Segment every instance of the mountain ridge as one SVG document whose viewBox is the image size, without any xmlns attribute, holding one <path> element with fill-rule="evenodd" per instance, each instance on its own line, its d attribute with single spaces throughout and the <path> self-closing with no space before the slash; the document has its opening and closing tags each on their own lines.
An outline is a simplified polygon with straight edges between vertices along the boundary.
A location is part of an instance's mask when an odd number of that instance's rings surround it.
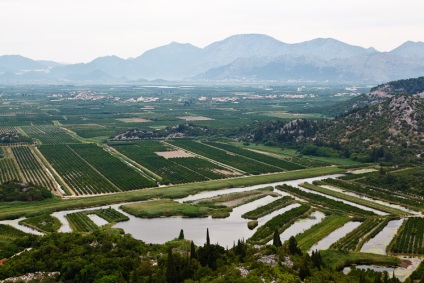
<svg viewBox="0 0 424 283">
<path fill-rule="evenodd" d="M 20 56 L 11 61 L 9 55 L 0 56 L 0 82 L 7 82 L 7 78 L 18 81 L 31 80 L 32 77 L 47 81 L 68 81 L 70 77 L 78 77 L 84 80 L 84 75 L 102 71 L 114 81 L 119 80 L 135 81 L 142 79 L 154 80 L 161 79 L 179 81 L 247 81 L 359 81 L 381 82 L 408 77 L 424 75 L 424 42 L 407 42 L 389 52 L 380 52 L 372 48 L 366 48 L 348 44 L 333 38 L 319 38 L 292 44 L 282 42 L 270 36 L 262 34 L 239 34 L 214 42 L 203 48 L 197 47 L 189 43 L 172 42 L 166 45 L 151 49 L 134 58 L 124 59 L 114 55 L 99 57 L 89 62 L 65 65 L 49 61 L 36 61 Z M 26 76 L 20 76 L 24 71 Z M 16 75 L 11 77 L 9 72 Z"/>
</svg>

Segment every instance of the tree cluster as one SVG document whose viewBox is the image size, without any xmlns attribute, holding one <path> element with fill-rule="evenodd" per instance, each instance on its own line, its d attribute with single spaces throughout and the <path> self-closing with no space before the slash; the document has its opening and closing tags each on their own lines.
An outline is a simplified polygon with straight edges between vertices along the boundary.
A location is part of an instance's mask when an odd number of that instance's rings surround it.
<svg viewBox="0 0 424 283">
<path fill-rule="evenodd" d="M 54 196 L 49 190 L 31 183 L 23 183 L 15 180 L 4 183 L 0 186 L 0 202 L 4 202 L 23 201 L 28 202 L 35 201 L 39 201 L 51 198 Z"/>
</svg>

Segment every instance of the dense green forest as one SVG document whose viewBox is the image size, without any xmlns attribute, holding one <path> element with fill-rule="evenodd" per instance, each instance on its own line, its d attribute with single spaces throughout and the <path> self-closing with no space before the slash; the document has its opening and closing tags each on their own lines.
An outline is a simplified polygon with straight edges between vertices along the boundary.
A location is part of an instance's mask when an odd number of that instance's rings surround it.
<svg viewBox="0 0 424 283">
<path fill-rule="evenodd" d="M 212 243 L 207 230 L 204 246 L 195 246 L 191 241 L 185 240 L 182 230 L 178 238 L 162 245 L 147 245 L 126 234 L 122 235 L 116 230 L 99 230 L 88 234 L 72 233 L 53 233 L 40 238 L 19 240 L 21 246 L 31 246 L 32 249 L 8 260 L 0 268 L 0 280 L 29 273 L 48 272 L 40 282 L 168 282 L 172 283 L 185 282 L 296 282 L 354 282 L 362 283 L 387 282 L 400 282 L 397 278 L 390 279 L 388 274 L 354 269 L 350 275 L 346 275 L 329 267 L 320 252 L 313 252 L 311 256 L 297 248 L 297 241 L 293 237 L 286 244 L 276 243 L 257 249 L 240 240 L 229 250 Z"/>
</svg>

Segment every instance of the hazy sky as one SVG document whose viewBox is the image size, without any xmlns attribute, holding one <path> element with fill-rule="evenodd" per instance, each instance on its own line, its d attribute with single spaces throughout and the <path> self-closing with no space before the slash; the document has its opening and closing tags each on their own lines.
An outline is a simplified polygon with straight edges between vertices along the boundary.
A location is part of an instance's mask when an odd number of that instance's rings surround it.
<svg viewBox="0 0 424 283">
<path fill-rule="evenodd" d="M 381 51 L 388 51 L 408 40 L 417 41 L 424 41 L 424 0 L 344 0 L 260 0 L 66 0 L 0 0 L 0 55 L 9 54 L 18 54 L 38 60 L 43 59 L 70 63 L 77 62 L 87 62 L 99 56 L 116 55 L 125 58 L 138 56 L 148 49 L 167 44 L 173 41 L 192 44 L 201 47 L 235 34 L 248 33 L 264 33 L 286 43 L 296 43 L 319 37 L 332 37 L 350 44 L 366 47 L 374 47 Z"/>
</svg>

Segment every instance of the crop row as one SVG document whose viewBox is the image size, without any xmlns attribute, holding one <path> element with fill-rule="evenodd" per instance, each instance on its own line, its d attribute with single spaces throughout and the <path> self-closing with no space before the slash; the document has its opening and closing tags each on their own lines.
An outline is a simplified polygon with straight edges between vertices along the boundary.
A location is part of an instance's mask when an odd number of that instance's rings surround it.
<svg viewBox="0 0 424 283">
<path fill-rule="evenodd" d="M 37 160 L 34 156 L 29 147 L 25 146 L 21 146 L 17 147 L 13 147 L 12 150 L 13 154 L 24 177 L 28 181 L 46 188 L 52 191 L 57 189 L 56 188 L 53 181 L 47 174 L 43 169 Z"/>
<path fill-rule="evenodd" d="M 196 157 L 186 157 L 182 158 L 175 157 L 166 160 L 170 161 L 179 166 L 189 170 L 209 179 L 219 179 L 227 177 L 229 175 L 233 175 L 233 171 L 229 171 L 222 167 L 207 160 Z M 139 141 L 135 142 L 137 146 L 141 147 L 140 154 L 143 150 L 146 155 L 152 155 L 153 153 L 157 156 L 156 152 L 172 151 L 175 150 L 174 148 L 165 143 L 149 140 L 151 141 Z"/>
<path fill-rule="evenodd" d="M 255 243 L 260 243 L 264 244 L 270 240 L 275 230 L 278 230 L 279 233 L 281 233 L 286 229 L 293 223 L 298 219 L 307 214 L 311 207 L 305 204 L 303 204 L 290 210 L 282 214 L 278 215 L 274 217 L 263 225 L 259 227 L 251 238 L 249 238 L 249 241 Z"/>
<path fill-rule="evenodd" d="M 276 188 L 282 191 L 284 191 L 294 195 L 300 198 L 302 198 L 313 204 L 337 210 L 351 214 L 364 215 L 375 215 L 372 211 L 365 210 L 345 203 L 341 201 L 334 200 L 318 194 L 306 192 L 306 191 L 284 184 L 285 185 L 277 186 Z"/>
<path fill-rule="evenodd" d="M 354 203 L 367 207 L 384 212 L 394 215 L 406 215 L 409 213 L 400 209 L 390 206 L 389 204 L 385 205 L 374 201 L 365 199 L 360 197 L 347 194 L 343 192 L 330 189 L 307 183 L 300 185 L 303 187 L 310 190 L 323 194 Z"/>
<path fill-rule="evenodd" d="M 243 214 L 242 217 L 247 219 L 256 220 L 259 218 L 269 214 L 272 212 L 285 207 L 293 203 L 294 199 L 293 198 L 288 196 L 284 196 L 284 197 L 278 199 L 270 203 L 250 211 Z"/>
<path fill-rule="evenodd" d="M 290 162 L 298 164 L 302 166 L 310 168 L 317 167 L 329 166 L 332 164 L 327 162 L 311 159 L 313 158 L 305 157 L 301 157 L 301 158 L 294 156 L 290 156 L 286 155 L 285 154 L 284 159 L 286 159 Z"/>
<path fill-rule="evenodd" d="M 424 259 L 417 268 L 410 276 L 409 278 L 410 282 L 420 282 L 417 280 L 423 280 L 424 276 Z"/>
<path fill-rule="evenodd" d="M 253 174 L 273 173 L 274 172 L 282 171 L 281 169 L 276 167 L 265 164 L 254 160 L 237 155 L 233 153 L 229 153 L 223 150 L 206 145 L 202 143 L 191 140 L 175 140 L 170 143 L 187 150 L 206 157 L 233 167 L 248 173 Z"/>
<path fill-rule="evenodd" d="M 161 183 L 167 184 L 172 183 L 174 184 L 201 181 L 205 181 L 210 178 L 206 176 L 212 176 L 214 165 L 208 162 L 204 162 L 199 158 L 177 158 L 167 159 L 156 154 L 157 150 L 162 150 L 169 151 L 169 148 L 157 141 L 144 141 L 129 145 L 116 145 L 113 147 L 129 158 L 150 170 L 161 177 L 162 177 Z M 189 159 L 185 161 L 181 159 Z M 223 177 L 220 174 L 219 177 Z"/>
<path fill-rule="evenodd" d="M 13 180 L 19 180 L 21 179 L 19 175 L 18 171 L 12 158 L 1 158 L 0 161 L 0 182 L 3 183 Z"/>
<path fill-rule="evenodd" d="M 113 147 L 130 147 L 137 146 L 139 147 L 138 151 L 140 154 L 144 154 L 148 155 L 157 152 L 171 151 L 172 149 L 170 146 L 157 140 L 139 140 L 135 141 L 109 141 L 108 144 Z"/>
<path fill-rule="evenodd" d="M 206 160 L 200 158 L 194 157 L 190 157 L 186 158 L 173 158 L 172 161 L 177 164 L 202 175 L 210 179 L 221 179 L 233 175 L 233 172 L 227 170 L 220 166 Z"/>
<path fill-rule="evenodd" d="M 3 134 L 19 134 L 19 132 L 15 127 L 11 127 L 4 126 L 0 127 L 0 135 Z"/>
<path fill-rule="evenodd" d="M 70 226 L 74 232 L 89 232 L 94 231 L 98 229 L 98 226 L 88 217 L 86 213 L 82 212 L 75 212 L 77 213 L 72 213 L 65 216 L 69 222 Z"/>
<path fill-rule="evenodd" d="M 284 170 L 294 170 L 303 169 L 306 167 L 293 163 L 280 159 L 248 150 L 233 146 L 228 144 L 215 142 L 204 142 L 205 144 L 225 150 L 239 155 L 245 157 L 250 158 L 254 160 L 262 162 L 266 164 L 274 166 Z"/>
<path fill-rule="evenodd" d="M 400 231 L 389 246 L 392 253 L 407 254 L 424 254 L 423 238 L 424 236 L 424 218 L 420 218 L 409 218 L 405 220 L 400 229 Z"/>
<path fill-rule="evenodd" d="M 104 219 L 110 223 L 128 221 L 129 219 L 129 217 L 114 209 L 109 207 L 110 208 L 94 210 L 86 211 L 91 214 L 95 214 Z"/>
<path fill-rule="evenodd" d="M 27 235 L 26 233 L 11 226 L 3 224 L 0 224 L 0 236 L 15 238 L 21 237 Z"/>
<path fill-rule="evenodd" d="M 330 246 L 331 249 L 347 250 L 354 251 L 359 251 L 365 242 L 374 237 L 385 227 L 390 219 L 389 217 L 384 218 L 370 217 L 365 220 L 362 224 L 339 240 Z"/>
<path fill-rule="evenodd" d="M 43 144 L 58 144 L 75 143 L 79 143 L 79 141 L 75 139 L 67 133 L 62 129 L 58 127 L 50 125 L 41 125 L 37 126 L 25 126 L 21 128 L 31 137 L 38 140 Z"/>
<path fill-rule="evenodd" d="M 332 185 L 337 187 L 358 193 L 369 197 L 374 198 L 380 199 L 392 202 L 409 206 L 419 209 L 422 205 L 422 203 L 418 201 L 406 198 L 398 197 L 395 195 L 382 191 L 378 191 L 368 187 L 366 187 L 341 180 L 335 179 L 327 179 L 317 182 L 320 184 Z"/>
<path fill-rule="evenodd" d="M 306 251 L 310 249 L 313 245 L 323 239 L 332 232 L 337 229 L 341 227 L 351 219 L 345 214 L 341 215 L 334 214 L 324 218 L 322 221 L 316 224 L 309 229 L 302 233 L 298 235 L 296 235 L 296 239 L 300 248 Z"/>
<path fill-rule="evenodd" d="M 105 177 L 119 188 L 125 191 L 157 186 L 154 181 L 143 176 L 138 172 L 107 152 L 101 148 L 94 144 L 73 144 L 68 146 L 78 155 L 92 166 Z"/>
<path fill-rule="evenodd" d="M 73 190 L 79 195 L 104 193 L 117 191 L 117 189 L 89 165 L 70 148 L 66 145 L 44 145 L 39 147 L 41 152 L 56 171 Z"/>
</svg>

